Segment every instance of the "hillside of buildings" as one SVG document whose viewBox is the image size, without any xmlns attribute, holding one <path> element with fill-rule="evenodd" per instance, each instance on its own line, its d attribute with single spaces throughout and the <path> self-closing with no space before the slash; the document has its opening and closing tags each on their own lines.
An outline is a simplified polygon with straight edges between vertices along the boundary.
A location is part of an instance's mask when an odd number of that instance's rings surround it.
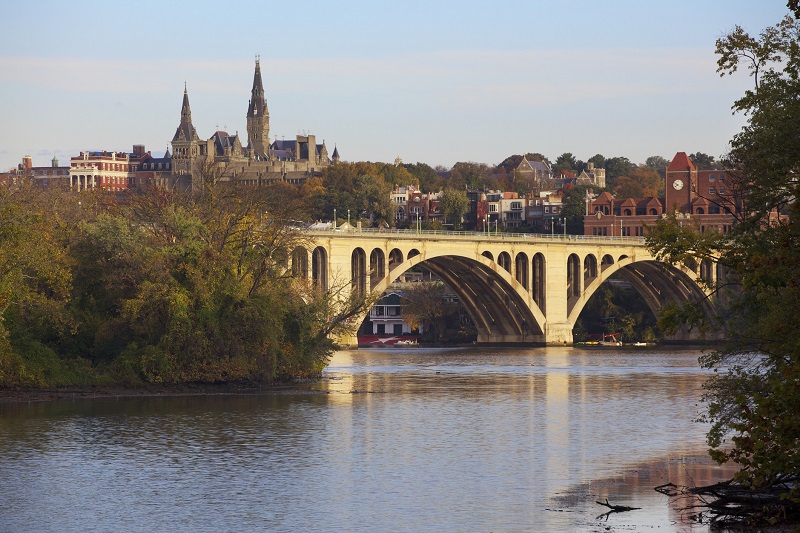
<svg viewBox="0 0 800 533">
<path fill-rule="evenodd" d="M 258 212 L 259 222 L 278 227 L 369 227 L 482 232 L 521 232 L 604 235 L 612 238 L 643 237 L 648 227 L 674 209 L 704 232 L 707 227 L 725 232 L 732 216 L 726 205 L 725 174 L 708 155 L 677 153 L 671 161 L 656 156 L 637 166 L 625 159 L 595 156 L 585 163 L 565 153 L 552 162 L 536 153 L 510 156 L 496 166 L 467 162 L 446 169 L 420 164 L 329 161 L 317 174 L 293 183 L 283 179 L 256 184 L 230 176 L 224 164 L 209 165 L 186 187 L 170 177 L 170 157 L 154 162 L 142 146 L 129 153 L 84 153 L 72 159 L 69 168 L 33 166 L 29 157 L 2 184 L 5 239 L 14 235 L 14 245 L 4 245 L 0 258 L 20 276 L 4 278 L 3 294 L 5 359 L 0 367 L 0 381 L 15 384 L 50 384 L 79 379 L 151 382 L 270 380 L 310 375 L 321 368 L 332 346 L 319 338 L 310 343 L 302 336 L 311 334 L 293 322 L 308 311 L 282 306 L 276 315 L 271 306 L 300 290 L 300 285 L 285 282 L 275 264 L 261 269 L 234 261 L 237 251 L 257 237 L 229 239 L 226 227 L 219 226 L 226 217 L 246 226 Z M 626 341 L 650 340 L 656 337 L 655 320 L 633 291 L 614 284 L 596 296 L 576 326 L 576 341 L 624 329 Z M 406 320 L 400 330 L 430 342 L 471 342 L 469 314 L 450 298 L 447 312 Z M 261 324 L 254 340 L 240 328 L 262 316 L 279 316 L 267 329 Z M 397 331 L 397 325 L 367 320 L 362 331 L 377 334 Z M 200 362 L 180 360 L 196 341 L 204 346 Z M 44 243 L 17 240 L 32 231 L 47 238 L 47 249 L 27 249 Z M 208 194 L 208 186 L 248 199 L 246 204 Z M 43 262 L 55 272 L 41 272 L 28 262 L 53 253 L 56 260 Z M 212 282 L 215 268 L 231 279 L 228 285 Z M 329 309 L 313 320 L 331 321 L 339 312 Z M 284 363 L 281 358 L 299 356 L 302 363 Z M 267 361 L 246 354 L 264 353 L 266 343 Z M 209 342 L 204 331 L 211 331 L 220 338 Z M 152 228 L 151 234 L 142 235 L 135 227 Z M 284 334 L 303 334 L 290 342 Z M 231 216 L 229 209 L 247 209 Z M 235 328 L 220 323 L 233 319 Z M 54 321 L 44 320 L 52 310 Z M 79 377 L 83 368 L 91 377 Z M 158 264 L 166 273 L 152 270 Z"/>
</svg>

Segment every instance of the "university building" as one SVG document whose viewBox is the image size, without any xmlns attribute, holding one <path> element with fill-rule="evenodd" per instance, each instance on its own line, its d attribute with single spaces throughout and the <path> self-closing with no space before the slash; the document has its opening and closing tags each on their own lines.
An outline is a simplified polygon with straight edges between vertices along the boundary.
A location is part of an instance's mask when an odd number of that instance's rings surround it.
<svg viewBox="0 0 800 533">
<path fill-rule="evenodd" d="M 724 170 L 698 170 L 685 152 L 678 152 L 666 170 L 664 198 L 616 198 L 606 192 L 589 201 L 584 219 L 584 234 L 608 236 L 644 236 L 655 222 L 670 213 L 675 213 L 680 219 L 697 226 L 701 232 L 713 229 L 722 233 L 730 231 L 736 209 L 733 193 L 727 185 L 728 172 Z"/>
<path fill-rule="evenodd" d="M 297 135 L 295 140 L 275 140 L 270 142 L 270 118 L 261 75 L 260 62 L 257 58 L 247 115 L 247 138 L 243 141 L 237 133 L 232 135 L 224 131 L 217 131 L 208 140 L 202 141 L 193 125 L 187 88 L 184 91 L 180 122 L 172 139 L 172 178 L 176 186 L 199 190 L 203 176 L 212 173 L 221 179 L 255 185 L 276 181 L 285 181 L 298 184 L 319 173 L 327 166 L 340 160 L 336 147 L 330 156 L 325 142 L 318 144 L 315 135 Z"/>
</svg>

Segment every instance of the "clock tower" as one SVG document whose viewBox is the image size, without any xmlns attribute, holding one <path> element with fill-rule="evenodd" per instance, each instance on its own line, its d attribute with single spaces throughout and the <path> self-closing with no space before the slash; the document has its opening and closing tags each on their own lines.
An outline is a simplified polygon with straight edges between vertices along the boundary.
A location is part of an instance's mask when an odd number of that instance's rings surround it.
<svg viewBox="0 0 800 533">
<path fill-rule="evenodd" d="M 691 204 L 697 193 L 697 170 L 690 159 L 685 152 L 678 152 L 666 170 L 665 199 L 665 204 L 664 208 L 665 212 L 679 211 L 682 213 L 691 213 Z"/>
</svg>

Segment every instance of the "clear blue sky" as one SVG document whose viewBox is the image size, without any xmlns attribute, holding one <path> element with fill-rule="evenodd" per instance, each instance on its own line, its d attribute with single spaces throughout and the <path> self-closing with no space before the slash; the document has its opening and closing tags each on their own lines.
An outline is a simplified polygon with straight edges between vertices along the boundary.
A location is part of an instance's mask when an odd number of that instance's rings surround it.
<svg viewBox="0 0 800 533">
<path fill-rule="evenodd" d="M 260 55 L 271 120 L 271 138 L 291 138 L 304 130 L 338 147 L 344 160 L 424 162 L 449 166 L 460 160 L 497 164 L 513 153 L 540 152 L 552 159 L 567 151 L 583 161 L 598 153 L 643 162 L 650 154 L 671 158 L 677 150 L 721 155 L 745 119 L 731 114 L 731 104 L 751 82 L 745 74 L 721 78 L 716 73 L 714 41 L 737 23 L 755 34 L 787 13 L 784 0 L 651 0 L 449 1 L 272 1 L 204 2 L 0 0 L 3 18 L 0 51 L 0 170 L 9 169 L 30 154 L 36 166 L 47 165 L 55 153 L 62 165 L 82 150 L 129 150 L 138 143 L 161 155 L 178 127 L 184 82 L 188 87 L 194 123 L 202 139 L 210 137 L 217 128 L 240 133 L 246 145 L 246 113 L 256 54 Z"/>
</svg>

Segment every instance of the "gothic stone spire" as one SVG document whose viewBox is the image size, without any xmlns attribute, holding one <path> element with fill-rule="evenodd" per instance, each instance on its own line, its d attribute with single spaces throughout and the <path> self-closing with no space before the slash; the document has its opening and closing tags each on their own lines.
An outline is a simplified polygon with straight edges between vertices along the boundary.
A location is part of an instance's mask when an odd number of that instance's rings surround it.
<svg viewBox="0 0 800 533">
<path fill-rule="evenodd" d="M 267 158 L 269 147 L 269 114 L 263 86 L 260 65 L 260 58 L 256 57 L 255 70 L 253 83 L 247 116 L 248 148 L 252 150 L 255 157 L 260 158 Z"/>
</svg>

